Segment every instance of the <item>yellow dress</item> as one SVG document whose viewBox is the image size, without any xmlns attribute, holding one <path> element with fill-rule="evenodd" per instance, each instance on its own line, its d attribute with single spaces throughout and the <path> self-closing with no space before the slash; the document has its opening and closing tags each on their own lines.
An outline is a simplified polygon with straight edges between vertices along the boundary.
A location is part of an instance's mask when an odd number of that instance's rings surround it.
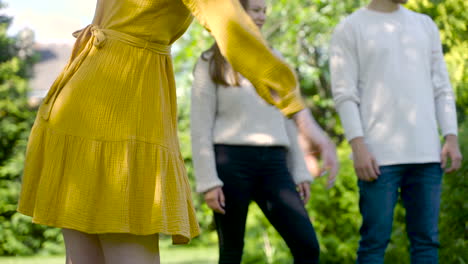
<svg viewBox="0 0 468 264">
<path fill-rule="evenodd" d="M 73 229 L 88 233 L 129 233 L 143 235 L 161 233 L 172 235 L 174 244 L 184 244 L 200 233 L 192 204 L 190 188 L 180 151 L 177 136 L 176 99 L 174 77 L 169 46 L 184 33 L 192 20 L 192 13 L 211 32 L 218 42 L 222 51 L 236 70 L 252 81 L 263 98 L 281 109 L 286 116 L 303 109 L 295 77 L 289 68 L 269 51 L 256 27 L 243 11 L 237 0 L 98 0 L 95 16 L 91 25 L 75 33 L 77 39 L 69 63 L 54 83 L 39 109 L 29 140 L 18 211 L 33 217 L 33 222 L 56 227 Z M 276 96 L 270 94 L 275 90 Z"/>
</svg>

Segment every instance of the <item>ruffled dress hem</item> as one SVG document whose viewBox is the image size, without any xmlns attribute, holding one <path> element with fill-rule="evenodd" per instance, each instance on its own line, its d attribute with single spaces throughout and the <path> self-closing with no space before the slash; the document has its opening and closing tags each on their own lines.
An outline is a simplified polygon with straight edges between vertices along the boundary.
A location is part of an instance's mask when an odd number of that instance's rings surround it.
<svg viewBox="0 0 468 264">
<path fill-rule="evenodd" d="M 109 141 L 90 139 L 64 133 L 51 128 L 48 122 L 44 121 L 39 117 L 34 125 L 28 145 L 21 193 L 18 211 L 33 218 L 34 223 L 55 227 L 72 229 L 87 233 L 129 233 L 139 235 L 146 235 L 158 233 L 172 235 L 174 244 L 185 244 L 200 233 L 191 198 L 191 192 L 184 165 L 180 154 L 158 144 L 145 142 L 137 140 Z"/>
</svg>

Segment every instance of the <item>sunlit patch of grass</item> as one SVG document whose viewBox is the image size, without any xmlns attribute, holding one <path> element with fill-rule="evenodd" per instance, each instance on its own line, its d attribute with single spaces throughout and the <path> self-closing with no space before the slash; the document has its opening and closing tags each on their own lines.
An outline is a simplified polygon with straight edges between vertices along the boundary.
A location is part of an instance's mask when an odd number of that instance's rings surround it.
<svg viewBox="0 0 468 264">
<path fill-rule="evenodd" d="M 181 246 L 166 246 L 161 248 L 161 264 L 213 264 L 217 263 L 218 253 L 217 248 L 205 248 Z M 0 264 L 65 264 L 65 256 L 54 256 L 48 257 L 38 256 L 36 257 L 0 257 Z"/>
</svg>

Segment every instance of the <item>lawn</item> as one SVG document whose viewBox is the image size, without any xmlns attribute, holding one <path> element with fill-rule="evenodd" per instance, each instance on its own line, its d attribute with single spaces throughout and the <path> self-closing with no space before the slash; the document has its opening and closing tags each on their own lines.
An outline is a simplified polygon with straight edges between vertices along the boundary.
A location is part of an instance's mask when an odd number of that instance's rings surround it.
<svg viewBox="0 0 468 264">
<path fill-rule="evenodd" d="M 161 264 L 213 264 L 217 263 L 217 248 L 193 248 L 185 246 L 172 246 L 161 248 Z M 0 257 L 0 264 L 65 264 L 65 256 L 58 256 L 56 257 Z"/>
</svg>

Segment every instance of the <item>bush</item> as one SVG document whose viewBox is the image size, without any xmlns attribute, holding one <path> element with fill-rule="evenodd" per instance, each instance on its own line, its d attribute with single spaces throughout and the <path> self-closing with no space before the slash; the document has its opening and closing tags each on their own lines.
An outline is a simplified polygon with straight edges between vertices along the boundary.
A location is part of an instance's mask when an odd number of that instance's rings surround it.
<svg viewBox="0 0 468 264">
<path fill-rule="evenodd" d="M 441 207 L 440 224 L 440 242 L 441 240 L 440 257 L 441 263 L 452 263 L 460 264 L 468 263 L 468 245 L 467 241 L 468 233 L 468 195 L 468 184 L 467 180 L 468 170 L 468 120 L 461 127 L 459 136 L 462 152 L 464 159 L 461 170 L 455 173 L 444 175 Z"/>
<path fill-rule="evenodd" d="M 22 172 L 28 135 L 34 119 L 35 112 L 28 108 L 27 99 L 28 88 L 27 83 L 31 67 L 36 58 L 33 54 L 29 52 L 31 47 L 23 44 L 28 44 L 21 37 L 13 38 L 5 34 L 12 19 L 0 15 L 0 255 L 26 255 L 63 253 L 63 246 L 60 230 L 32 224 L 30 218 L 16 212 L 17 203 L 20 190 L 20 177 Z M 0 9 L 2 4 L 0 0 Z"/>
</svg>

